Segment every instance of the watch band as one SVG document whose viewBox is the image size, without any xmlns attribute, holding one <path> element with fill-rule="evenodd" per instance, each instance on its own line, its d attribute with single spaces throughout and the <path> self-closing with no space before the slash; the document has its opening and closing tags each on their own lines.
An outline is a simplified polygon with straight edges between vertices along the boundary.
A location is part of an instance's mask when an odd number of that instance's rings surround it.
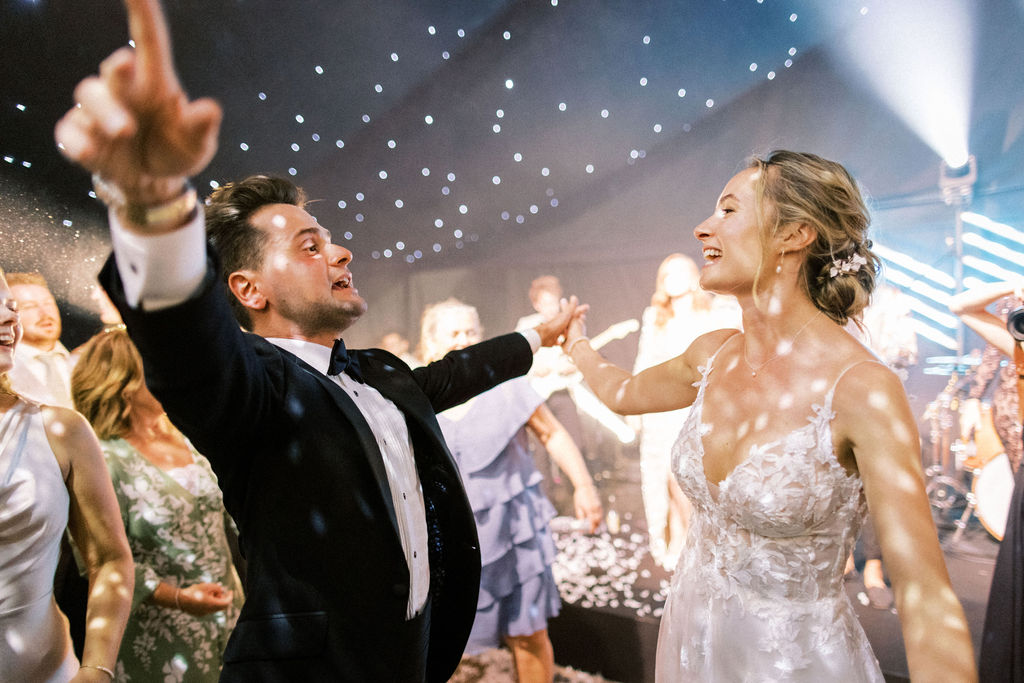
<svg viewBox="0 0 1024 683">
<path fill-rule="evenodd" d="M 96 173 L 92 177 L 95 195 L 107 206 L 123 214 L 130 223 L 137 226 L 172 225 L 181 225 L 193 217 L 198 207 L 198 196 L 194 187 L 186 180 L 181 192 L 178 196 L 168 201 L 154 205 L 144 204 L 128 201 L 120 187 L 106 181 Z"/>
</svg>

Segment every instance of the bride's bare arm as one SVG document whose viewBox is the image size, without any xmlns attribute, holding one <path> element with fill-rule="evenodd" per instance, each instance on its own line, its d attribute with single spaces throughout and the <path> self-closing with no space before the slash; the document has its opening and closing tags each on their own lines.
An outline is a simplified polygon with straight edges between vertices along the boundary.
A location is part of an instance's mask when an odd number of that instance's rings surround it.
<svg viewBox="0 0 1024 683">
<path fill-rule="evenodd" d="M 563 348 L 580 370 L 589 386 L 598 398 L 614 412 L 625 415 L 667 411 L 687 407 L 695 401 L 697 389 L 692 385 L 701 378 L 698 368 L 736 330 L 720 330 L 701 336 L 681 355 L 634 375 L 608 361 L 592 348 L 585 336 L 582 316 L 578 316 L 569 326 Z"/>
<path fill-rule="evenodd" d="M 892 579 L 897 610 L 900 616 L 911 679 L 915 681 L 976 681 L 976 674 L 973 650 L 965 616 L 950 582 L 925 490 L 916 425 L 900 381 L 891 371 L 877 363 L 865 363 L 851 370 L 841 381 L 835 396 L 834 436 L 840 453 L 853 453 L 880 543 L 884 562 Z"/>
</svg>

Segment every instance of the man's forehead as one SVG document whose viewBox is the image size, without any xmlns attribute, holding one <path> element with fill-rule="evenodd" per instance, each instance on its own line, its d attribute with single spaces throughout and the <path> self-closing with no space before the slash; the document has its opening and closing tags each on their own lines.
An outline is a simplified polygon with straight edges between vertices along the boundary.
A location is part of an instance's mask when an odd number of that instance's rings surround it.
<svg viewBox="0 0 1024 683">
<path fill-rule="evenodd" d="M 328 231 L 320 225 L 315 216 L 296 206 L 287 204 L 272 204 L 262 207 L 253 214 L 253 223 L 257 226 L 272 234 L 274 238 L 289 240 L 299 235 L 310 232 L 315 232 L 329 235 Z"/>
<path fill-rule="evenodd" d="M 49 300 L 53 299 L 53 295 L 48 288 L 42 285 L 31 283 L 23 283 L 19 284 L 10 285 L 10 290 L 14 298 L 19 299 L 45 300 Z"/>
</svg>

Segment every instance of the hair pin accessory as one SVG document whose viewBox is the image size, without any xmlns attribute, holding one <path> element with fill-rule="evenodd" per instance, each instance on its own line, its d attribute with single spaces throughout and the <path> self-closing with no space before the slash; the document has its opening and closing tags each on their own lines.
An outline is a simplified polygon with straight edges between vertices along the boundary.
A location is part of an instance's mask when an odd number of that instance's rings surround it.
<svg viewBox="0 0 1024 683">
<path fill-rule="evenodd" d="M 862 266 L 867 266 L 867 260 L 863 255 L 855 254 L 848 259 L 838 259 L 833 261 L 833 265 L 829 270 L 830 277 L 834 278 L 842 274 L 849 274 L 858 272 Z"/>
</svg>

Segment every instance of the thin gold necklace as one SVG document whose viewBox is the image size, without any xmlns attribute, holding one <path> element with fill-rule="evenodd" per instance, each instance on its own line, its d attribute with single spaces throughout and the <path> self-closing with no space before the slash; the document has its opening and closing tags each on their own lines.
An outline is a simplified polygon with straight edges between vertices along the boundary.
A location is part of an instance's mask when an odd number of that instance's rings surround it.
<svg viewBox="0 0 1024 683">
<path fill-rule="evenodd" d="M 814 320 L 821 314 L 820 310 L 809 318 L 788 343 L 782 344 L 783 348 L 773 356 L 756 367 L 752 365 L 747 357 L 747 351 L 745 343 L 742 350 L 743 359 L 747 366 L 751 371 L 751 377 L 756 377 L 758 372 L 770 363 L 781 356 L 790 352 L 799 336 L 809 325 Z"/>
</svg>

